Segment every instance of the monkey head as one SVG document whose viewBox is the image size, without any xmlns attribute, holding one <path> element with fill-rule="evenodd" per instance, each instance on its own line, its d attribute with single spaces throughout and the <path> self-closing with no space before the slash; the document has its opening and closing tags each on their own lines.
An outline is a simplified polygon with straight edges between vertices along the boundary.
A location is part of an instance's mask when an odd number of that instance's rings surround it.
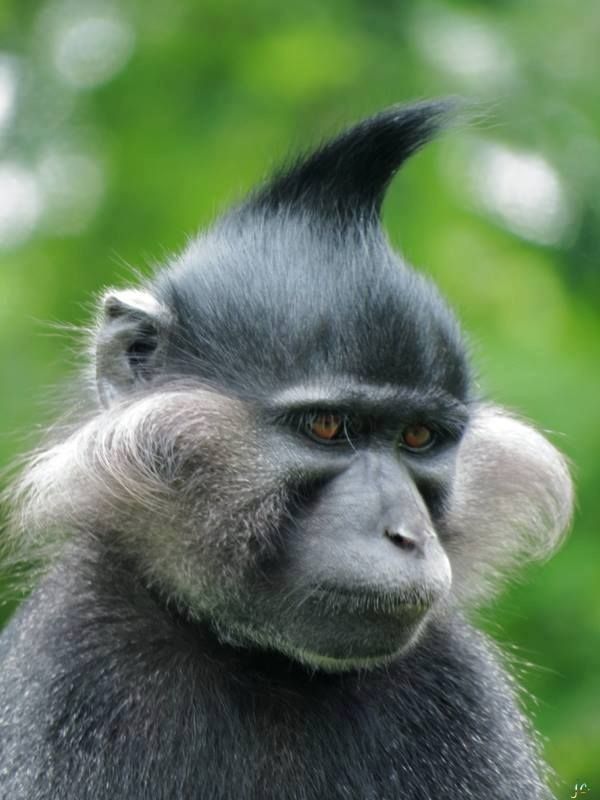
<svg viewBox="0 0 600 800">
<path fill-rule="evenodd" d="M 49 529 L 100 540 L 134 565 L 136 576 L 189 618 L 209 624 L 222 639 L 240 646 L 275 650 L 312 667 L 336 671 L 380 664 L 401 655 L 435 614 L 486 597 L 497 578 L 515 563 L 552 551 L 568 522 L 572 501 L 569 475 L 563 458 L 540 433 L 477 395 L 458 323 L 433 285 L 392 251 L 379 224 L 384 192 L 397 169 L 443 125 L 451 107 L 435 102 L 387 110 L 354 126 L 282 172 L 223 217 L 140 288 L 107 291 L 102 299 L 92 345 L 97 406 L 79 426 L 34 459 L 20 486 L 23 524 L 30 530 Z"/>
</svg>

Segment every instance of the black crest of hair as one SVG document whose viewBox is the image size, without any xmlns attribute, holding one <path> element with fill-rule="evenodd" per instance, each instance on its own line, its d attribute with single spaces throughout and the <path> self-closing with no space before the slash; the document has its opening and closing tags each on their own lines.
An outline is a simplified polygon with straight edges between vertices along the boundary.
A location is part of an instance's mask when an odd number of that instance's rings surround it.
<svg viewBox="0 0 600 800">
<path fill-rule="evenodd" d="M 277 210 L 287 207 L 296 209 L 304 208 L 317 210 L 321 219 L 332 219 L 342 222 L 350 220 L 354 224 L 362 218 L 368 220 L 379 214 L 386 190 L 394 175 L 406 160 L 422 147 L 452 119 L 458 107 L 457 99 L 445 99 L 434 101 L 426 101 L 408 106 L 393 106 L 355 125 L 329 141 L 307 157 L 300 159 L 288 169 L 283 170 L 251 199 L 251 205 Z"/>
</svg>

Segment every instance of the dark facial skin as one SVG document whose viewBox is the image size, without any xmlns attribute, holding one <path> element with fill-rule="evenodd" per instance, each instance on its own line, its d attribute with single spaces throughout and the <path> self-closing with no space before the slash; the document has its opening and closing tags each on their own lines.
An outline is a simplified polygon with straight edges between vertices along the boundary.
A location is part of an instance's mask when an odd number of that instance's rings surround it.
<svg viewBox="0 0 600 800">
<path fill-rule="evenodd" d="M 389 397 L 376 403 L 377 390 L 350 393 L 347 383 L 345 397 L 332 389 L 319 400 L 312 389 L 308 406 L 300 403 L 301 386 L 293 391 L 295 403 L 264 428 L 265 446 L 277 455 L 281 472 L 296 477 L 286 488 L 293 500 L 288 522 L 281 529 L 277 549 L 261 572 L 265 578 L 253 587 L 248 599 L 248 622 L 240 621 L 240 627 L 248 626 L 250 638 L 261 638 L 261 623 L 277 638 L 277 646 L 297 658 L 330 669 L 343 669 L 387 661 L 413 641 L 429 611 L 447 596 L 451 583 L 451 567 L 434 526 L 451 475 L 459 438 L 456 403 L 452 404 L 451 424 L 440 403 L 434 417 L 430 406 L 427 416 L 424 403 L 419 417 L 416 406 L 405 420 Z M 427 419 L 430 441 L 412 449 L 402 440 L 403 430 L 414 431 L 408 420 Z M 311 431 L 320 418 L 336 418 L 341 430 L 334 439 L 319 438 Z"/>
</svg>

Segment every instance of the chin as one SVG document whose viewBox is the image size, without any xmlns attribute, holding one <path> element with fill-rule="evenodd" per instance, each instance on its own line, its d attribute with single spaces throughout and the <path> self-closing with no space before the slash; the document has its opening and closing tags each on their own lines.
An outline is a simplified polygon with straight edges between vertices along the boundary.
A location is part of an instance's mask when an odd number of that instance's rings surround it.
<svg viewBox="0 0 600 800">
<path fill-rule="evenodd" d="M 332 672 L 342 672 L 360 669 L 369 669 L 387 664 L 403 656 L 418 640 L 426 624 L 427 612 L 417 613 L 412 609 L 403 617 L 399 612 L 365 615 L 355 614 L 351 618 L 315 621 L 309 632 L 295 630 L 277 638 L 273 643 L 278 650 L 292 659 L 316 669 Z"/>
</svg>

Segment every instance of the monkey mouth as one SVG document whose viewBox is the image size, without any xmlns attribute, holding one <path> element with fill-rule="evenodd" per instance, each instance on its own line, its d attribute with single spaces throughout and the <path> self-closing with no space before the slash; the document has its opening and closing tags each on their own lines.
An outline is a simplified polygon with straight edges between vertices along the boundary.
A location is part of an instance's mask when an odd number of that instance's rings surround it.
<svg viewBox="0 0 600 800">
<path fill-rule="evenodd" d="M 342 611 L 371 616 L 390 616 L 399 617 L 408 624 L 412 621 L 417 622 L 426 614 L 437 599 L 431 591 L 427 591 L 424 587 L 413 588 L 409 590 L 369 587 L 350 588 L 333 585 L 321 584 L 313 588 L 310 595 L 319 602 L 324 613 L 330 612 L 334 614 Z"/>
</svg>

